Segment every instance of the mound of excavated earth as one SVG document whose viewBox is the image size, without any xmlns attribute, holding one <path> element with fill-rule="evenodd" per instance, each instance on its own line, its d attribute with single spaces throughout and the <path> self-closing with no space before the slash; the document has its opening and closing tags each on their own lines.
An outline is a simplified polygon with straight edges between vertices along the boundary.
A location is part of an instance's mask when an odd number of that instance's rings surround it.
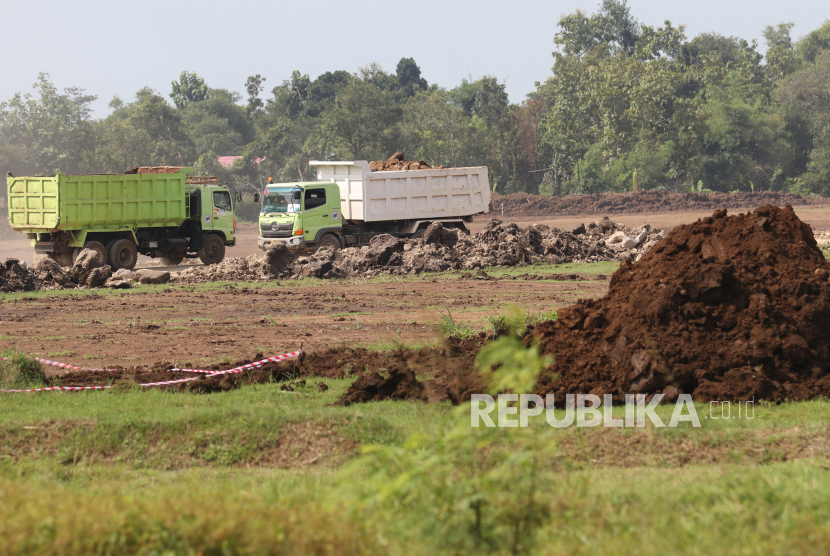
<svg viewBox="0 0 830 556">
<path fill-rule="evenodd" d="M 485 231 L 471 237 L 457 229 L 448 229 L 435 222 L 418 239 L 402 239 L 386 234 L 375 236 L 367 246 L 338 250 L 328 247 L 319 250 L 311 256 L 295 261 L 283 244 L 272 244 L 264 258 L 250 257 L 226 260 L 219 264 L 206 267 L 195 267 L 181 272 L 173 277 L 173 281 L 190 283 L 223 280 L 261 280 L 314 277 L 322 278 L 370 277 L 382 274 L 417 274 L 425 271 L 470 270 L 498 266 L 515 266 L 519 264 L 612 261 L 639 258 L 666 235 L 661 231 L 652 229 L 647 225 L 631 229 L 606 219 L 564 231 L 542 225 L 533 225 L 526 228 L 493 220 Z"/>
<path fill-rule="evenodd" d="M 566 231 L 541 225 L 533 225 L 526 228 L 493 220 L 486 230 L 471 237 L 458 230 L 445 228 L 439 223 L 432 224 L 420 238 L 406 240 L 384 234 L 373 238 L 368 246 L 340 250 L 322 249 L 306 260 L 300 260 L 292 267 L 292 274 L 297 277 L 313 276 L 326 278 L 351 277 L 369 277 L 381 274 L 417 274 L 424 271 L 469 270 L 498 266 L 515 266 L 519 264 L 611 261 L 638 258 L 665 236 L 663 232 L 650 229 L 648 225 L 634 229 L 630 229 L 606 219 Z"/>
<path fill-rule="evenodd" d="M 629 260 L 637 260 L 666 235 L 661 231 L 652 229 L 647 224 L 636 228 L 629 228 L 606 219 L 564 230 L 535 224 L 524 228 L 494 219 L 483 232 L 470 236 L 457 229 L 444 228 L 441 223 L 433 223 L 418 239 L 402 239 L 386 234 L 375 236 L 367 246 L 336 251 L 330 247 L 321 249 L 308 258 L 295 259 L 293 254 L 281 243 L 274 243 L 263 257 L 229 258 L 215 265 L 195 267 L 171 274 L 171 281 L 175 283 L 200 283 L 214 281 L 259 281 L 310 277 L 325 278 L 370 277 L 382 274 L 417 274 L 425 271 L 468 270 L 536 263 L 557 264 L 578 261 L 587 262 Z M 62 267 L 52 259 L 42 258 L 30 270 L 11 258 L 0 272 L 0 291 L 29 291 L 37 289 L 110 286 L 127 288 L 130 284 L 120 272 L 113 276 L 109 266 L 98 265 L 91 250 L 83 250 L 72 268 Z"/>
<path fill-rule="evenodd" d="M 559 379 L 541 386 L 541 393 L 556 393 L 558 405 L 567 393 L 613 394 L 618 402 L 625 393 L 665 393 L 668 400 L 680 393 L 689 393 L 698 401 L 741 399 L 806 399 L 830 394 L 830 343 L 826 340 L 830 325 L 830 271 L 809 227 L 798 219 L 790 207 L 763 206 L 749 213 L 728 217 L 724 209 L 691 225 L 679 226 L 635 264 L 624 262 L 611 279 L 609 292 L 601 299 L 582 301 L 559 312 L 559 321 L 539 324 L 527 341 L 538 341 L 543 352 L 555 355 L 554 370 Z"/>
<path fill-rule="evenodd" d="M 15 259 L 7 259 L 4 265 L 0 266 L 0 292 L 8 292 L 31 291 L 42 289 L 56 289 L 82 287 L 102 287 L 112 275 L 111 268 L 98 262 L 97 253 L 89 249 L 83 249 L 71 267 L 63 267 L 54 260 L 44 257 L 39 258 L 30 269 L 24 264 Z"/>
<path fill-rule="evenodd" d="M 667 212 L 746 208 L 772 204 L 780 206 L 793 205 L 830 205 L 830 199 L 824 198 L 806 197 L 798 194 L 767 191 L 762 192 L 710 193 L 706 192 L 678 193 L 652 190 L 626 193 L 609 193 L 585 195 L 557 196 L 544 196 L 515 193 L 506 196 L 493 193 L 491 197 L 493 211 L 509 218 L 595 214 L 631 214 L 653 212 Z"/>
</svg>

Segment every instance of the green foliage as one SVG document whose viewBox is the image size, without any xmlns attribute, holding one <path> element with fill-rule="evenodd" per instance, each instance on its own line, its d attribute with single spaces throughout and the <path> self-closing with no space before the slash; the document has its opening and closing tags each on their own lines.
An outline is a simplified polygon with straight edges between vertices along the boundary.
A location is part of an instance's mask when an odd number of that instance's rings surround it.
<svg viewBox="0 0 830 556">
<path fill-rule="evenodd" d="M 172 91 L 169 95 L 177 108 L 181 109 L 192 103 L 197 103 L 207 99 L 209 90 L 203 79 L 195 73 L 184 71 L 180 74 L 179 80 L 171 82 L 172 87 Z"/>
<path fill-rule="evenodd" d="M 401 446 L 373 446 L 366 449 L 367 455 L 355 462 L 355 469 L 368 469 L 367 481 L 358 488 L 366 511 L 389 514 L 389 528 L 404 539 L 430 543 L 433 552 L 455 554 L 481 553 L 492 554 L 526 554 L 539 543 L 540 526 L 549 520 L 553 500 L 549 492 L 555 481 L 544 462 L 552 456 L 554 444 L 548 434 L 528 434 L 526 429 L 470 428 L 470 404 L 464 404 L 454 411 L 455 426 L 436 437 L 413 435 Z"/>
<path fill-rule="evenodd" d="M 469 339 L 474 337 L 477 335 L 469 326 L 462 323 L 457 323 L 453 317 L 449 308 L 447 308 L 447 315 L 440 314 L 441 320 L 441 331 L 446 338 Z"/>
<path fill-rule="evenodd" d="M 89 104 L 98 97 L 83 94 L 83 89 L 73 87 L 65 89 L 63 94 L 49 81 L 49 74 L 39 73 L 37 82 L 32 86 L 37 95 L 16 93 L 9 101 L 0 103 L 0 160 L 3 166 L 0 170 L 4 175 L 9 171 L 22 175 L 53 174 L 60 170 L 66 173 L 78 173 L 84 166 L 84 162 L 95 148 L 95 134 Z"/>
<path fill-rule="evenodd" d="M 537 345 L 526 349 L 517 336 L 509 334 L 500 337 L 483 347 L 476 358 L 476 364 L 479 369 L 485 372 L 489 369 L 493 369 L 489 375 L 489 389 L 491 393 L 497 393 L 509 390 L 522 393 L 531 391 L 541 371 L 553 363 L 553 357 L 549 355 L 540 356 Z"/>
<path fill-rule="evenodd" d="M 0 356 L 5 360 L 0 360 L 0 388 L 7 389 L 21 389 L 42 387 L 46 385 L 46 378 L 40 363 L 33 359 L 15 350 L 5 350 Z"/>
<path fill-rule="evenodd" d="M 785 190 L 830 195 L 830 104 L 826 88 L 830 63 L 830 21 L 795 41 L 790 22 L 765 27 L 766 55 L 761 55 L 755 42 L 708 32 L 687 39 L 684 27 L 643 25 L 624 0 L 602 0 L 594 13 L 575 12 L 561 17 L 555 30 L 552 74 L 519 104 L 510 104 L 503 82 L 493 75 L 464 79 L 452 89 L 428 84 L 414 58 L 401 57 L 392 74 L 374 62 L 353 72 L 338 70 L 313 77 L 297 69 L 264 95 L 266 78 L 259 74 L 248 76 L 242 93 L 210 88 L 200 76 L 185 70 L 173 83 L 169 98 L 145 87 L 130 102 L 113 97 L 110 116 L 93 121 L 88 104 L 95 98 L 74 87 L 60 93 L 45 74 L 39 75 L 34 95 L 17 95 L 0 105 L 0 170 L 23 174 L 122 172 L 141 165 L 195 166 L 199 174 L 216 175 L 236 191 L 259 192 L 271 176 L 278 182 L 315 179 L 309 160 L 382 159 L 397 151 L 437 166 L 488 166 L 493 190 L 503 194 L 521 192 L 559 195 L 631 190 L 692 191 L 701 179 L 713 191 Z M 219 165 L 219 156 L 239 156 L 232 165 Z"/>
</svg>

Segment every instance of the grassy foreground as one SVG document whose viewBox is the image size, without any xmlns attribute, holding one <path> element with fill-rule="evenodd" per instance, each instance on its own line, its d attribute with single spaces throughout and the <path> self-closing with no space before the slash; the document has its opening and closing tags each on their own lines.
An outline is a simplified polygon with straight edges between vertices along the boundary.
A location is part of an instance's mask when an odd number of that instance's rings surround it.
<svg viewBox="0 0 830 556">
<path fill-rule="evenodd" d="M 823 401 L 757 406 L 753 419 L 708 419 L 709 407 L 697 405 L 702 427 L 693 429 L 687 422 L 675 429 L 551 428 L 542 416 L 531 418 L 529 428 L 505 429 L 470 428 L 470 407 L 388 401 L 349 407 L 331 406 L 348 386 L 349 380 L 316 380 L 296 394 L 282 393 L 277 384 L 253 385 L 228 393 L 203 396 L 147 390 L 0 396 L 0 554 L 428 554 L 823 554 L 830 551 L 830 403 Z M 657 413 L 668 423 L 673 407 L 659 407 Z M 331 386 L 327 392 L 316 392 L 317 381 Z"/>
</svg>

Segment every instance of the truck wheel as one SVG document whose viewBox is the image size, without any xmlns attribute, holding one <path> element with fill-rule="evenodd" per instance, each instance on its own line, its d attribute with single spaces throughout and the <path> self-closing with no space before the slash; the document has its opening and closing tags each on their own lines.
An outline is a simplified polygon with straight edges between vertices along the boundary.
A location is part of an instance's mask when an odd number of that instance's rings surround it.
<svg viewBox="0 0 830 556">
<path fill-rule="evenodd" d="M 206 265 L 217 264 L 223 260 L 225 253 L 225 244 L 223 239 L 219 236 L 215 234 L 209 234 L 205 237 L 203 245 L 198 251 L 198 255 L 201 261 Z"/>
<path fill-rule="evenodd" d="M 101 242 L 95 241 L 89 241 L 84 244 L 84 249 L 91 249 L 97 252 L 98 258 L 99 263 L 103 265 L 107 263 L 107 251 L 105 247 Z"/>
<path fill-rule="evenodd" d="M 339 250 L 342 246 L 338 237 L 333 234 L 324 234 L 318 244 L 318 249 L 328 246 L 332 246 L 335 250 Z"/>
<path fill-rule="evenodd" d="M 138 254 L 137 246 L 131 240 L 125 239 L 120 239 L 113 244 L 110 251 L 110 264 L 113 271 L 121 269 L 131 269 L 136 265 Z"/>
<path fill-rule="evenodd" d="M 164 266 L 176 266 L 180 264 L 183 260 L 184 256 L 164 256 L 160 258 L 160 259 Z"/>
</svg>

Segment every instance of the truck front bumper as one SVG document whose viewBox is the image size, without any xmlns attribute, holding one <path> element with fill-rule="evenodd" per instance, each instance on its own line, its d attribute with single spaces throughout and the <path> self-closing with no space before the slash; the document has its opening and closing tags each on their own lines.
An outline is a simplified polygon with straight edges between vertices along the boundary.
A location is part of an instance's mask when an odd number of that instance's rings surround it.
<svg viewBox="0 0 830 556">
<path fill-rule="evenodd" d="M 265 238 L 259 235 L 258 240 L 258 247 L 263 250 L 267 250 L 270 245 L 275 242 L 279 242 L 285 244 L 290 249 L 304 249 L 306 245 L 303 236 L 297 236 L 282 238 Z"/>
</svg>

